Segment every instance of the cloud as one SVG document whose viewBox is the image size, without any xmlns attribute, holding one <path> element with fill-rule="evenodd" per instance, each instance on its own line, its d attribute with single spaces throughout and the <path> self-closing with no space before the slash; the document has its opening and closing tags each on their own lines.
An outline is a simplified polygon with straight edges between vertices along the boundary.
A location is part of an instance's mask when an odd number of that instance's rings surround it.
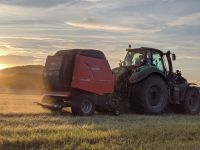
<svg viewBox="0 0 200 150">
<path fill-rule="evenodd" d="M 34 62 L 37 58 L 33 57 L 34 56 L 30 56 L 14 55 L 2 55 L 4 56 L 0 56 L 0 63 L 1 65 L 12 66 L 22 65 L 29 64 L 33 64 Z"/>
<path fill-rule="evenodd" d="M 132 28 L 119 26 L 110 25 L 101 23 L 99 23 L 92 21 L 69 21 L 65 23 L 68 25 L 74 27 L 89 29 L 96 30 L 114 31 L 125 32 L 129 32 L 133 30 Z"/>
<path fill-rule="evenodd" d="M 62 38 L 50 37 L 33 37 L 35 36 L 30 37 L 26 36 L 28 37 L 18 36 L 0 36 L 0 39 L 10 40 L 14 39 L 12 40 L 29 40 L 33 42 L 33 41 L 37 41 L 41 42 L 45 41 L 50 42 L 68 42 L 72 43 L 75 41 L 71 40 L 66 40 Z M 1 47 L 1 42 L 0 45 Z"/>
<path fill-rule="evenodd" d="M 92 3 L 100 2 L 102 0 L 1 0 L 1 4 L 7 5 L 11 5 L 23 7 L 23 6 L 28 7 L 37 7 L 41 8 L 46 7 L 54 7 L 58 5 L 72 5 L 83 2 Z"/>
<path fill-rule="evenodd" d="M 192 60 L 200 60 L 200 57 L 198 56 L 179 56 L 178 59 Z"/>
<path fill-rule="evenodd" d="M 7 43 L 9 42 L 1 42 L 0 40 L 0 55 L 7 55 L 11 53 L 23 53 L 27 51 L 25 51 L 21 48 L 12 46 L 9 44 Z"/>
<path fill-rule="evenodd" d="M 71 0 L 68 1 L 64 0 L 11 0 L 13 1 L 9 0 L 1 0 L 1 4 L 8 5 L 15 5 L 19 6 L 34 7 L 47 7 L 54 6 L 65 3 L 70 2 L 74 2 Z"/>
<path fill-rule="evenodd" d="M 182 26 L 189 25 L 189 26 L 192 25 L 200 25 L 200 13 L 195 13 L 193 14 L 187 15 L 179 18 L 173 21 L 168 25 L 172 27 Z"/>
<path fill-rule="evenodd" d="M 103 0 L 81 0 L 79 1 L 88 2 L 101 2 Z"/>
<path fill-rule="evenodd" d="M 92 19 L 87 19 L 84 21 L 67 21 L 66 24 L 73 27 L 82 28 L 92 30 L 101 30 L 105 31 L 120 32 L 126 32 L 124 33 L 131 32 L 136 32 L 143 33 L 141 32 L 151 33 L 159 30 L 155 29 L 142 29 L 134 27 L 121 26 L 117 25 L 113 25 L 99 22 L 95 21 Z"/>
</svg>

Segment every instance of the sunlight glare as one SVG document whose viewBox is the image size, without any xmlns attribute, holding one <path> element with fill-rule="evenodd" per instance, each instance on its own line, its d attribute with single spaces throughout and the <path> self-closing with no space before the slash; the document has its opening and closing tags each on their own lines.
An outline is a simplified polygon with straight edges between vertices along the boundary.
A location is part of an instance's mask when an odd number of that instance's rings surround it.
<svg viewBox="0 0 200 150">
<path fill-rule="evenodd" d="M 0 70 L 7 68 L 8 67 L 2 64 L 0 64 Z"/>
</svg>

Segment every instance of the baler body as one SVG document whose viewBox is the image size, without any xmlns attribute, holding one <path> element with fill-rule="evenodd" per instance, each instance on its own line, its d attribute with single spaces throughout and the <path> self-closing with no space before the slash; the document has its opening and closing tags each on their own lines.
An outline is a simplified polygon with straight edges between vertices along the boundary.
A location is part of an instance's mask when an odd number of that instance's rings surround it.
<svg viewBox="0 0 200 150">
<path fill-rule="evenodd" d="M 93 104 L 95 108 L 99 106 L 105 109 L 113 110 L 109 104 L 111 99 L 110 95 L 114 92 L 114 80 L 113 76 L 112 71 L 106 58 L 102 51 L 94 50 L 72 49 L 74 50 L 66 50 L 57 52 L 54 56 L 48 56 L 46 61 L 44 75 L 44 80 L 46 89 L 42 103 L 39 103 L 40 105 L 45 107 L 60 108 L 67 106 L 72 107 L 74 106 L 74 110 L 79 108 L 76 108 L 76 106 L 83 102 L 80 100 L 81 94 L 83 99 L 89 97 L 90 101 L 92 101 L 92 106 Z M 46 101 L 47 97 L 53 99 L 53 103 L 51 106 L 48 101 Z"/>
</svg>

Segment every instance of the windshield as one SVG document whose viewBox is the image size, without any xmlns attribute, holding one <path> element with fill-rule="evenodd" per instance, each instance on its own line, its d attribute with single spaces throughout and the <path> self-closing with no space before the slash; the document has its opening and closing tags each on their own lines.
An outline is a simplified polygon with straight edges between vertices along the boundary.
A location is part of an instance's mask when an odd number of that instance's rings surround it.
<svg viewBox="0 0 200 150">
<path fill-rule="evenodd" d="M 134 51 L 130 52 L 132 51 L 128 52 L 125 58 L 123 66 L 131 66 L 132 65 L 136 66 L 140 66 L 144 63 L 145 57 L 144 52 L 140 51 L 142 52 L 136 52 Z"/>
</svg>

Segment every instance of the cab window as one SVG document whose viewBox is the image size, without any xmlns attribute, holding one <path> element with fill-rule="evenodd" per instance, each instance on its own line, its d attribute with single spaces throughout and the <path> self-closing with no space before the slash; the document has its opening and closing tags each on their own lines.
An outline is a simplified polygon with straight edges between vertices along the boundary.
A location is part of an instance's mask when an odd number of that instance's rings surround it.
<svg viewBox="0 0 200 150">
<path fill-rule="evenodd" d="M 139 52 L 131 51 L 133 52 L 128 52 L 124 61 L 124 64 L 122 65 L 127 66 L 132 66 L 130 65 L 138 66 L 142 65 L 144 63 L 144 59 L 145 57 L 143 52 Z"/>
<path fill-rule="evenodd" d="M 161 55 L 158 53 L 154 52 L 152 56 L 152 65 L 159 69 L 160 71 L 164 72 L 165 71 L 164 66 Z"/>
</svg>

